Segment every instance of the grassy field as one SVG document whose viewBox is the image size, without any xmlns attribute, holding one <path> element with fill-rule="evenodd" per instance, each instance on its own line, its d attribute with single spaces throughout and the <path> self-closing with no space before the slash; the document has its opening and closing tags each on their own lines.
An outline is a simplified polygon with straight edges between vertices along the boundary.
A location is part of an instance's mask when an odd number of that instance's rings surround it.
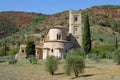
<svg viewBox="0 0 120 80">
<path fill-rule="evenodd" d="M 58 70 L 55 73 L 55 75 L 51 75 L 47 72 L 45 71 L 44 66 L 44 61 L 41 60 L 37 63 L 39 64 L 33 64 L 35 65 L 28 63 L 30 62 L 26 60 L 20 61 L 15 65 L 10 65 L 6 62 L 2 63 L 0 63 L 0 80 L 120 80 L 120 65 L 116 65 L 112 60 L 107 60 L 105 59 L 100 62 L 99 63 L 95 61 L 91 60 L 85 60 L 86 66 L 85 70 L 83 74 L 80 74 L 78 78 L 75 78 L 74 75 L 68 76 L 65 74 L 64 69 L 64 60 L 61 60 L 60 63 Z"/>
</svg>

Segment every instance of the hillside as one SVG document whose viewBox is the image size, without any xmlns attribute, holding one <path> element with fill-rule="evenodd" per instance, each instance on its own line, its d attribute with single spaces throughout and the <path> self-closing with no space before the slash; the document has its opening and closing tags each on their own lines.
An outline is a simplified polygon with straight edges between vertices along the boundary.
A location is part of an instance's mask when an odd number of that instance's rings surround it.
<svg viewBox="0 0 120 80">
<path fill-rule="evenodd" d="M 100 25 L 104 27 L 110 27 L 115 31 L 120 32 L 120 6 L 105 5 L 103 6 L 95 6 L 86 10 L 83 11 L 86 12 L 89 14 L 90 20 L 91 25 Z"/>
<path fill-rule="evenodd" d="M 67 28 L 68 30 L 69 24 L 69 12 L 67 11 L 63 11 L 65 12 L 57 13 L 52 15 L 48 15 L 35 13 L 17 12 L 1 12 L 0 15 L 0 52 L 2 52 L 3 46 L 5 41 L 7 42 L 7 46 L 11 47 L 11 46 L 13 47 L 19 44 L 25 44 L 27 41 L 33 39 L 31 40 L 37 41 L 41 40 L 45 37 L 47 33 L 50 28 L 56 26 L 56 25 L 60 25 Z M 112 44 L 112 46 L 115 42 L 115 37 L 117 36 L 119 44 L 120 42 L 120 6 L 105 5 L 103 6 L 96 6 L 83 10 L 82 11 L 83 19 L 82 19 L 84 23 L 84 15 L 87 13 L 89 16 L 91 28 L 91 33 L 93 45 L 94 47 L 94 44 Z M 116 33 L 116 35 L 113 34 Z M 38 36 L 35 36 L 36 35 Z"/>
<path fill-rule="evenodd" d="M 32 13 L 18 12 L 14 12 L 10 11 L 12 12 L 1 12 L 0 15 L 0 38 L 3 37 L 8 36 L 21 30 L 21 28 L 24 28 L 26 24 L 31 23 L 34 18 L 38 17 L 38 14 Z"/>
</svg>

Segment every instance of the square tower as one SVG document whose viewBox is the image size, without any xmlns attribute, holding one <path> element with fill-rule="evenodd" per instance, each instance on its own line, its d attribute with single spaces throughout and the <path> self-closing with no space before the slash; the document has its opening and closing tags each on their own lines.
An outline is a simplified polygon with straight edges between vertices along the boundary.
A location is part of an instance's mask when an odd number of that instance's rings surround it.
<svg viewBox="0 0 120 80">
<path fill-rule="evenodd" d="M 72 39 L 71 39 L 73 42 L 75 47 L 79 47 L 77 46 L 81 47 L 82 45 L 82 17 L 81 19 L 82 15 L 81 17 L 81 11 L 77 11 L 71 10 L 69 12 L 69 32 L 72 36 Z"/>
</svg>

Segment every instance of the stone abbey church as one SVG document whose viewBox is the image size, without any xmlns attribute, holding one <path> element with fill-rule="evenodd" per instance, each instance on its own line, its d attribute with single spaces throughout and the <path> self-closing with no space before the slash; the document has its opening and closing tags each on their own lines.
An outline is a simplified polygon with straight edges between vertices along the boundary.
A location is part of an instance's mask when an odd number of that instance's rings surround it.
<svg viewBox="0 0 120 80">
<path fill-rule="evenodd" d="M 44 40 L 45 41 L 41 41 L 35 45 L 36 47 L 36 52 L 35 54 L 36 58 L 41 59 L 39 58 L 46 59 L 47 56 L 52 55 L 58 57 L 63 58 L 70 49 L 75 48 L 80 48 L 82 45 L 82 24 L 81 11 L 77 11 L 71 10 L 69 12 L 69 34 L 65 28 L 62 27 L 64 26 L 56 26 L 50 29 Z M 25 48 L 26 50 L 26 45 L 20 45 L 20 48 L 19 53 L 16 54 L 15 58 L 20 59 L 24 59 L 26 57 Z"/>
</svg>

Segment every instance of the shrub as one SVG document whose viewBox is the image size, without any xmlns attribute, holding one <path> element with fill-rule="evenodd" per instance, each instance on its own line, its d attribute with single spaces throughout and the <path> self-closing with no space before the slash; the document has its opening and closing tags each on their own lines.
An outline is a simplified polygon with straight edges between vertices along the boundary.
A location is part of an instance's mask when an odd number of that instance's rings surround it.
<svg viewBox="0 0 120 80">
<path fill-rule="evenodd" d="M 119 65 L 120 63 L 120 48 L 119 48 L 115 50 L 113 55 L 114 61 L 118 63 Z"/>
<path fill-rule="evenodd" d="M 29 62 L 32 64 L 37 64 L 37 58 L 36 60 L 35 56 L 31 55 L 30 57 L 29 55 Z"/>
<path fill-rule="evenodd" d="M 65 54 L 64 57 L 65 60 L 67 56 L 72 55 L 75 53 L 75 55 L 77 55 L 81 56 L 85 58 L 85 56 L 86 58 L 85 53 L 83 49 L 74 49 L 70 51 L 69 50 L 68 54 Z"/>
<path fill-rule="evenodd" d="M 19 50 L 18 48 L 14 48 L 16 49 L 12 49 L 7 52 L 8 53 L 6 54 L 11 56 L 17 54 Z"/>
<path fill-rule="evenodd" d="M 36 24 L 43 21 L 45 19 L 45 15 L 40 13 L 38 17 L 38 18 L 33 19 L 33 23 Z"/>
<path fill-rule="evenodd" d="M 67 75 L 70 75 L 72 71 L 77 78 L 80 72 L 81 74 L 83 72 L 85 67 L 84 58 L 84 54 L 83 53 L 85 52 L 78 50 L 73 50 L 69 52 L 66 57 L 66 61 L 65 70 Z"/>
<path fill-rule="evenodd" d="M 113 53 L 115 52 L 111 51 L 112 52 L 109 51 L 105 53 L 106 58 L 108 59 L 112 59 L 113 57 Z"/>
<path fill-rule="evenodd" d="M 46 71 L 50 72 L 51 75 L 55 74 L 54 73 L 54 71 L 56 71 L 58 67 L 59 61 L 59 59 L 57 57 L 53 56 L 49 56 L 46 58 L 45 67 Z"/>
<path fill-rule="evenodd" d="M 1 59 L 0 58 L 0 63 L 5 62 L 7 62 L 5 60 Z"/>
<path fill-rule="evenodd" d="M 17 62 L 17 58 L 16 60 L 13 56 L 8 58 L 8 63 L 11 64 L 16 64 Z"/>
<path fill-rule="evenodd" d="M 91 52 L 94 53 L 105 53 L 107 51 L 113 51 L 115 49 L 114 45 L 108 44 L 100 44 L 102 45 L 98 45 L 96 48 L 92 48 Z"/>
<path fill-rule="evenodd" d="M 96 61 L 96 62 L 100 62 L 103 57 L 103 54 L 97 53 L 90 53 L 89 55 L 88 53 L 88 58 L 89 58 Z"/>
</svg>

